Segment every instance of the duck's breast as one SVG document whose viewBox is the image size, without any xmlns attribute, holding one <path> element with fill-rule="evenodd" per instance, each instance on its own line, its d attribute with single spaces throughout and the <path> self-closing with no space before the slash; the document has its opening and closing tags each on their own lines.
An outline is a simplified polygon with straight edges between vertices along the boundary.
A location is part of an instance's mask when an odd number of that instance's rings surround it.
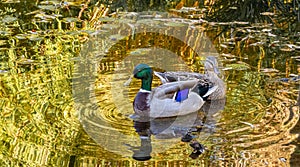
<svg viewBox="0 0 300 167">
<path fill-rule="evenodd" d="M 138 92 L 134 100 L 133 105 L 135 113 L 141 116 L 149 116 L 150 105 L 149 104 L 149 99 L 150 93 L 146 92 Z"/>
</svg>

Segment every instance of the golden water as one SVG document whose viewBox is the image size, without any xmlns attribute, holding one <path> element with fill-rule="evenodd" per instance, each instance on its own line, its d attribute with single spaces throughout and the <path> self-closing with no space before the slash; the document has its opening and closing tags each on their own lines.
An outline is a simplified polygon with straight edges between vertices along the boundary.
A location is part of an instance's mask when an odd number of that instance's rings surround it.
<svg viewBox="0 0 300 167">
<path fill-rule="evenodd" d="M 1 27 L 0 70 L 0 140 L 0 166 L 289 166 L 291 159 L 299 158 L 299 106 L 295 105 L 297 101 L 299 81 L 284 82 L 278 79 L 286 77 L 292 78 L 291 74 L 298 74 L 299 70 L 298 60 L 291 57 L 289 52 L 281 52 L 271 53 L 270 48 L 255 46 L 246 48 L 243 54 L 237 50 L 232 51 L 237 55 L 223 54 L 230 51 L 221 47 L 222 37 L 210 39 L 220 30 L 197 25 L 188 27 L 186 23 L 179 23 L 173 20 L 159 21 L 140 20 L 138 25 L 141 31 L 133 36 L 135 29 L 120 26 L 132 22 L 124 19 L 122 23 L 103 26 L 99 32 L 75 31 L 50 31 L 45 34 L 13 34 L 18 26 L 6 25 Z M 142 162 L 134 160 L 131 148 L 141 146 L 140 138 L 134 127 L 134 121 L 129 115 L 133 114 L 132 101 L 139 88 L 139 81 L 135 80 L 127 87 L 123 85 L 131 75 L 134 65 L 142 62 L 150 64 L 156 70 L 167 70 L 204 72 L 202 61 L 207 54 L 217 56 L 227 85 L 226 101 L 220 101 L 205 105 L 203 110 L 210 108 L 209 112 L 200 112 L 178 118 L 155 120 L 150 121 L 151 130 L 158 133 L 151 135 L 152 157 L 149 161 Z M 201 131 L 195 134 L 195 139 L 206 147 L 206 151 L 195 160 L 189 157 L 193 150 L 188 143 L 181 142 L 182 133 L 175 133 L 174 129 L 193 127 L 190 123 L 199 125 L 202 120 L 205 125 Z M 160 85 L 158 78 L 154 78 L 154 87 Z M 37 21 L 36 26 L 49 26 Z M 157 25 L 162 27 L 163 31 L 157 30 Z M 171 37 L 177 34 L 183 39 Z M 172 28 L 163 29 L 164 26 Z"/>
</svg>

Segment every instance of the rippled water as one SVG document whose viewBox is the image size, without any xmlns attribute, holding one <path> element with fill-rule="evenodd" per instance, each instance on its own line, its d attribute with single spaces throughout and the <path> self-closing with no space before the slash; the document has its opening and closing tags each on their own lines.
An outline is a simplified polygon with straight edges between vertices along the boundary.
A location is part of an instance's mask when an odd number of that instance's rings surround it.
<svg viewBox="0 0 300 167">
<path fill-rule="evenodd" d="M 1 147 L 0 162 L 1 166 L 164 166 L 223 166 L 227 165 L 244 166 L 289 166 L 291 159 L 299 158 L 299 107 L 295 105 L 297 101 L 299 82 L 292 74 L 297 74 L 299 67 L 297 59 L 291 59 L 289 53 L 279 52 L 275 55 L 266 49 L 265 56 L 260 47 L 251 46 L 243 55 L 222 54 L 218 39 L 208 38 L 216 33 L 215 29 L 205 31 L 206 28 L 193 23 L 190 27 L 188 20 L 155 20 L 143 19 L 136 22 L 125 20 L 117 24 L 106 24 L 86 42 L 81 42 L 68 34 L 52 34 L 44 36 L 40 39 L 22 36 L 10 41 L 11 48 L 2 47 L 1 55 L 0 83 L 1 127 L 0 131 Z M 135 65 L 142 62 L 147 63 L 159 71 L 167 70 L 204 72 L 203 61 L 207 55 L 217 56 L 227 85 L 227 99 L 204 104 L 201 112 L 175 118 L 155 119 L 148 122 L 139 122 L 130 117 L 133 112 L 132 103 L 140 84 L 135 78 L 128 87 L 124 86 Z M 180 140 L 191 129 L 194 140 L 206 146 L 205 152 L 195 159 L 191 157 L 193 150 L 189 144 Z M 134 160 L 131 156 L 140 154 L 152 156 L 149 161 L 141 162 Z M 151 141 L 143 140 L 139 136 L 151 130 Z M 153 88 L 160 84 L 158 78 L 154 78 Z M 80 39 L 80 32 L 73 32 Z M 278 59 L 278 54 L 284 58 Z"/>
<path fill-rule="evenodd" d="M 89 90 L 85 98 L 93 99 L 85 103 L 79 103 L 80 120 L 89 136 L 105 150 L 130 161 L 134 163 L 131 157 L 142 151 L 142 155 L 151 155 L 152 157 L 149 163 L 168 164 L 173 165 L 177 164 L 188 165 L 206 164 L 217 165 L 233 164 L 245 166 L 261 165 L 282 166 L 289 164 L 289 160 L 297 145 L 289 144 L 297 139 L 298 135 L 289 133 L 299 120 L 299 107 L 295 106 L 297 97 L 297 87 L 296 82 L 284 82 L 272 77 L 272 73 L 257 72 L 256 68 L 239 68 L 235 69 L 224 68 L 224 77 L 227 84 L 227 92 L 226 101 L 215 101 L 211 104 L 207 104 L 202 108 L 203 112 L 176 118 L 162 119 L 153 120 L 148 123 L 138 123 L 129 117 L 133 113 L 132 103 L 140 83 L 134 79 L 129 87 L 124 86 L 133 69 L 134 65 L 141 62 L 150 64 L 157 70 L 196 71 L 203 72 L 203 66 L 200 60 L 204 60 L 205 56 L 194 57 L 195 61 L 189 62 L 187 57 L 172 55 L 171 51 L 176 49 L 170 48 L 169 50 L 152 47 L 143 48 L 143 46 L 152 46 L 146 42 L 141 42 L 141 48 L 129 47 L 121 55 L 114 51 L 107 56 L 102 57 L 91 63 L 97 72 L 95 76 L 87 86 Z M 181 141 L 188 129 L 198 129 L 197 133 L 193 131 L 194 139 L 206 147 L 206 151 L 196 161 L 191 158 L 193 150 L 188 144 Z M 149 128 L 152 133 L 151 142 L 142 141 L 138 135 Z M 220 54 L 219 61 L 225 65 L 232 63 Z M 154 77 L 154 87 L 159 85 L 158 79 Z M 149 36 L 145 36 L 145 41 L 151 41 Z M 131 43 L 126 39 L 122 44 Z M 207 53 L 217 55 L 217 53 Z"/>
<path fill-rule="evenodd" d="M 195 139 L 206 146 L 208 150 L 200 157 L 205 161 L 209 161 L 220 165 L 236 163 L 236 164 L 279 165 L 287 164 L 291 155 L 295 150 L 295 146 L 288 144 L 296 139 L 297 135 L 289 132 L 297 123 L 299 118 L 298 114 L 299 110 L 294 101 L 280 93 L 280 90 L 273 90 L 274 86 L 280 87 L 281 83 L 275 82 L 266 83 L 262 78 L 259 82 L 256 78 L 263 77 L 259 73 L 248 71 L 241 71 L 238 77 L 233 74 L 228 74 L 227 84 L 228 88 L 225 108 L 217 106 L 216 112 L 210 115 L 200 113 L 176 119 L 181 120 L 176 122 L 175 118 L 152 121 L 149 126 L 152 131 L 159 131 L 158 135 L 154 135 L 151 142 L 152 146 L 152 160 L 156 160 L 160 161 L 177 159 L 187 163 L 192 159 L 188 158 L 192 151 L 188 144 L 180 141 L 183 133 L 174 134 L 177 128 L 203 127 L 202 122 L 203 120 L 205 129 L 200 132 L 195 133 Z M 105 64 L 101 64 L 99 77 L 96 82 L 95 95 L 98 106 L 89 110 L 84 110 L 81 118 L 87 132 L 93 139 L 105 149 L 127 158 L 131 157 L 133 153 L 129 146 L 140 146 L 140 139 L 134 128 L 134 121 L 127 116 L 133 113 L 132 107 L 132 103 L 135 93 L 139 88 L 139 83 L 134 82 L 128 89 L 122 85 L 128 78 L 130 74 L 126 69 L 127 66 L 118 62 L 112 62 Z M 195 121 L 196 115 L 200 121 L 198 124 L 186 126 L 182 121 Z M 162 133 L 163 129 L 169 129 Z M 203 116 L 207 116 L 205 121 Z"/>
</svg>

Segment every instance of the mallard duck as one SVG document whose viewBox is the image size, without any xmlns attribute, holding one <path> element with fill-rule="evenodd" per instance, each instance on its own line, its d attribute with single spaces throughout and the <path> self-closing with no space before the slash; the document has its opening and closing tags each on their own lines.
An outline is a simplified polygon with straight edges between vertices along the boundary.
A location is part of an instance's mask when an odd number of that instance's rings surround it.
<svg viewBox="0 0 300 167">
<path fill-rule="evenodd" d="M 205 74 L 203 74 L 192 72 L 154 72 L 155 75 L 160 78 L 160 79 L 163 84 L 168 83 L 180 81 L 185 81 L 194 79 L 198 79 L 198 84 L 192 90 L 192 92 L 196 92 L 198 94 L 203 97 L 208 91 L 214 87 L 216 89 L 208 96 L 204 97 L 204 100 L 216 100 L 223 99 L 225 98 L 226 88 L 224 81 L 217 75 L 219 75 L 218 64 L 216 58 L 212 56 L 208 56 L 204 64 L 205 68 Z"/>
<path fill-rule="evenodd" d="M 142 80 L 141 88 L 134 99 L 133 106 L 135 112 L 138 116 L 147 117 L 156 117 L 154 118 L 170 117 L 189 114 L 190 113 L 198 111 L 204 103 L 203 99 L 211 94 L 216 87 L 211 87 L 202 97 L 197 93 L 190 91 L 199 83 L 199 79 L 194 79 L 182 81 L 176 81 L 168 83 L 164 83 L 152 90 L 151 86 L 153 77 L 153 70 L 146 64 L 139 64 L 134 68 L 133 75 L 136 78 Z"/>
</svg>

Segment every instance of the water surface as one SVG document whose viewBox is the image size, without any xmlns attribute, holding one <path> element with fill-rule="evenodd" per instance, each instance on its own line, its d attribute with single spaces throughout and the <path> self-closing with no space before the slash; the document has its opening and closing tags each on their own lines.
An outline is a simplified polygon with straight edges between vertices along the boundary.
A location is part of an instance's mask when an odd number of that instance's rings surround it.
<svg viewBox="0 0 300 167">
<path fill-rule="evenodd" d="M 46 12 L 42 17 L 31 11 L 24 10 L 24 18 L 18 16 L 12 11 L 1 15 L 0 84 L 1 124 L 0 135 L 1 141 L 0 164 L 4 166 L 115 166 L 198 166 L 202 165 L 219 166 L 229 165 L 250 166 L 289 166 L 299 158 L 299 123 L 299 109 L 296 105 L 299 87 L 299 64 L 298 49 L 290 50 L 288 44 L 275 42 L 277 38 L 269 34 L 268 38 L 255 39 L 255 35 L 268 34 L 265 24 L 258 25 L 234 23 L 222 24 L 199 23 L 193 20 L 179 19 L 170 19 L 168 15 L 157 13 L 160 17 L 155 18 L 147 13 L 136 19 L 130 14 L 119 20 L 105 18 L 105 24 L 92 31 L 76 29 L 77 22 L 70 18 L 64 19 L 61 23 L 54 21 L 60 15 L 51 15 L 52 8 L 42 5 L 38 9 Z M 129 117 L 133 113 L 132 102 L 140 84 L 138 80 L 133 80 L 128 88 L 123 85 L 130 75 L 135 65 L 142 62 L 147 63 L 159 71 L 167 70 L 190 71 L 204 73 L 203 61 L 207 55 L 217 56 L 224 79 L 227 85 L 226 100 L 206 104 L 200 112 L 177 118 L 152 120 L 148 123 L 140 123 Z M 193 150 L 189 144 L 180 140 L 189 128 L 193 130 L 194 139 L 205 146 L 205 152 L 195 159 L 190 157 Z M 132 156 L 144 147 L 152 157 L 149 161 L 142 162 L 134 160 Z M 148 129 L 152 130 L 151 141 L 142 143 L 137 128 L 141 131 Z M 232 34 L 243 30 L 247 30 L 241 40 L 231 38 Z M 154 88 L 160 84 L 158 78 L 154 78 Z M 23 27 L 17 28 L 19 18 Z M 229 25 L 241 28 L 223 28 Z M 13 7 L 12 3 L 6 6 Z"/>
</svg>

